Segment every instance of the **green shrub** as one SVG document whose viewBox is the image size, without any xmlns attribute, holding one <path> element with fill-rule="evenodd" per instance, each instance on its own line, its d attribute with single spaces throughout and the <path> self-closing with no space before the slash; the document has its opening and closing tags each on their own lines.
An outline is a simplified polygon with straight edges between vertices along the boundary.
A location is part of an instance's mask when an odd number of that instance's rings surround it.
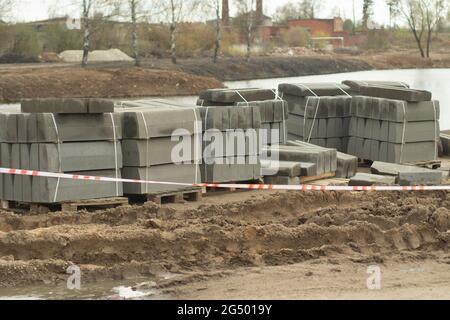
<svg viewBox="0 0 450 320">
<path fill-rule="evenodd" d="M 37 57 L 41 53 L 42 49 L 39 43 L 38 35 L 36 30 L 32 27 L 26 26 L 18 26 L 14 38 L 14 42 L 12 50 L 12 53 L 25 56 L 33 57 Z"/>
<path fill-rule="evenodd" d="M 311 41 L 309 32 L 305 29 L 300 27 L 296 27 L 294 28 L 290 28 L 287 30 L 283 31 L 281 35 L 282 43 L 290 47 L 305 47 L 310 45 L 310 41 Z"/>
<path fill-rule="evenodd" d="M 43 29 L 44 37 L 44 50 L 53 52 L 60 53 L 66 50 L 79 50 L 82 46 L 82 35 L 80 31 L 73 30 L 69 30 L 64 26 L 57 24 L 47 26 Z"/>
</svg>

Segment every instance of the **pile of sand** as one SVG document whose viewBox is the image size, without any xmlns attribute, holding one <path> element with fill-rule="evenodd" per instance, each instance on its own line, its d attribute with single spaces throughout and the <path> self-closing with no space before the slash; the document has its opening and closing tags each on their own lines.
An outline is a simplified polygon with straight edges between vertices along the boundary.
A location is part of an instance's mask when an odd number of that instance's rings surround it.
<svg viewBox="0 0 450 320">
<path fill-rule="evenodd" d="M 130 57 L 120 50 L 118 49 L 112 49 L 108 50 L 98 50 L 90 52 L 88 58 L 90 62 L 108 62 L 129 61 L 134 61 L 134 59 Z M 70 63 L 82 62 L 83 50 L 66 50 L 68 51 L 61 52 L 59 56 L 62 61 Z"/>
</svg>

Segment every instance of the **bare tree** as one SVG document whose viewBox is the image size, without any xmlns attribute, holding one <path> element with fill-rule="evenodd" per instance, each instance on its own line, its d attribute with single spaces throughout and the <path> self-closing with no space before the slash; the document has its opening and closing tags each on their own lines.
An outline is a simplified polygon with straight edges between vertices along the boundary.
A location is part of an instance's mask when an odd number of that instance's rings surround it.
<svg viewBox="0 0 450 320">
<path fill-rule="evenodd" d="M 88 63 L 88 58 L 90 46 L 91 27 L 90 23 L 90 19 L 91 11 L 93 3 L 94 0 L 82 0 L 82 13 L 83 35 L 83 46 L 82 51 L 83 49 L 82 66 L 86 67 Z"/>
<path fill-rule="evenodd" d="M 373 13 L 373 9 L 374 1 L 372 0 L 364 0 L 363 3 L 363 11 L 362 24 L 362 28 L 365 30 L 367 30 L 369 20 Z"/>
<path fill-rule="evenodd" d="M 96 27 L 97 27 L 102 23 L 115 16 L 119 15 L 120 0 L 81 0 L 81 15 L 83 35 L 83 44 L 82 48 L 83 54 L 81 63 L 82 67 L 86 67 L 88 63 L 89 52 L 91 45 L 91 37 Z"/>
<path fill-rule="evenodd" d="M 437 28 L 439 24 L 446 15 L 447 5 L 447 0 L 422 0 L 423 4 L 425 13 L 425 21 L 427 33 L 426 48 L 426 55 L 429 59 L 430 55 L 432 38 L 433 33 Z"/>
<path fill-rule="evenodd" d="M 253 39 L 253 32 L 255 21 L 255 16 L 254 18 L 255 12 L 255 0 L 238 0 L 237 3 L 238 9 L 241 16 L 245 17 L 246 29 L 247 35 L 246 40 L 247 38 L 247 47 L 246 60 L 250 62 L 251 56 L 251 51 Z"/>
<path fill-rule="evenodd" d="M 196 9 L 201 5 L 201 0 L 159 0 L 158 2 L 161 9 L 161 13 L 164 17 L 165 20 L 169 22 L 171 49 L 170 47 L 171 57 L 172 63 L 177 64 L 177 37 L 178 27 L 179 23 L 187 19 L 196 13 Z"/>
<path fill-rule="evenodd" d="M 213 59 L 213 63 L 217 63 L 221 47 L 222 31 L 222 25 L 228 23 L 225 21 L 221 21 L 227 19 L 222 19 L 222 14 L 224 9 L 221 3 L 223 3 L 223 0 L 205 0 L 202 2 L 202 6 L 205 10 L 206 15 L 209 16 L 212 12 L 215 16 L 215 41 Z"/>
<path fill-rule="evenodd" d="M 433 33 L 440 22 L 446 13 L 446 0 L 397 0 L 399 1 L 395 4 L 401 14 L 405 19 L 413 35 L 419 50 L 421 57 L 426 58 L 430 58 L 431 45 Z M 426 37 L 426 43 L 424 48 L 423 42 L 424 34 Z"/>
<path fill-rule="evenodd" d="M 290 1 L 284 5 L 277 8 L 275 15 L 275 20 L 281 23 L 285 23 L 289 20 L 296 19 L 314 19 L 316 15 L 316 12 L 320 10 L 321 4 L 319 0 L 305 0 L 298 2 Z"/>
<path fill-rule="evenodd" d="M 139 0 L 129 0 L 130 13 L 132 25 L 132 45 L 133 53 L 135 61 L 135 66 L 140 66 L 139 46 L 138 45 L 138 27 L 137 18 L 138 20 L 137 14 L 139 2 Z"/>
</svg>

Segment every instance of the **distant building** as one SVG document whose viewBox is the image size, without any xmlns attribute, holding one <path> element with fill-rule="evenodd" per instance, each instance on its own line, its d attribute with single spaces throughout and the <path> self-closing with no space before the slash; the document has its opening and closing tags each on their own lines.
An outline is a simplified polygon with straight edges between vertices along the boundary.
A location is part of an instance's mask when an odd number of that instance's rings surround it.
<svg viewBox="0 0 450 320">
<path fill-rule="evenodd" d="M 334 47 L 339 47 L 343 45 L 348 46 L 356 46 L 366 42 L 367 38 L 367 34 L 360 34 L 354 35 L 344 30 L 344 23 L 343 19 L 339 17 L 337 17 L 330 19 L 303 19 L 289 20 L 286 25 L 281 25 L 261 26 L 261 42 L 269 42 L 280 38 L 282 32 L 294 28 L 300 27 L 308 31 L 313 38 L 339 38 L 343 40 L 329 40 Z"/>
</svg>

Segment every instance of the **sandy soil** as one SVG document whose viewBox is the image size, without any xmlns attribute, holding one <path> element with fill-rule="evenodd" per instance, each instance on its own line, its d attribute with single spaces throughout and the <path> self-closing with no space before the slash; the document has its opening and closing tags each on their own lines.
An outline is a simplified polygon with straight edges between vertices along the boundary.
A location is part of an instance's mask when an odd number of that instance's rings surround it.
<svg viewBox="0 0 450 320">
<path fill-rule="evenodd" d="M 165 272 L 176 273 L 184 276 L 152 285 L 172 296 L 183 298 L 227 297 L 266 298 L 329 298 L 368 297 L 364 287 L 366 266 L 375 263 L 388 270 L 385 294 L 395 296 L 398 290 L 404 290 L 404 297 L 422 298 L 426 295 L 427 281 L 431 281 L 436 292 L 444 292 L 449 283 L 448 268 L 450 257 L 448 250 L 450 238 L 450 195 L 444 192 L 407 194 L 387 193 L 282 193 L 244 192 L 204 198 L 204 202 L 162 206 L 150 204 L 95 212 L 32 214 L 0 212 L 0 287 L 58 283 L 67 280 L 66 269 L 72 263 L 80 265 L 86 282 L 108 279 L 131 279 L 144 276 L 148 277 Z M 410 272 L 401 271 L 415 268 L 429 270 L 430 274 L 423 272 L 423 279 L 416 283 Z M 278 282 L 287 284 L 291 278 L 296 287 L 306 283 L 298 290 L 288 285 L 278 286 Z M 252 278 L 255 282 L 246 287 L 237 285 Z M 337 281 L 334 291 L 327 290 L 332 281 Z M 409 288 L 417 288 L 416 292 L 408 292 Z M 334 273 L 340 276 L 335 280 Z"/>
<path fill-rule="evenodd" d="M 9 65 L 0 69 L 0 102 L 16 102 L 24 98 L 71 97 L 92 97 L 117 98 L 163 96 L 190 95 L 195 95 L 206 89 L 223 87 L 222 83 L 212 78 L 192 75 L 177 71 L 161 70 L 155 70 L 143 68 L 123 67 L 108 67 L 83 69 L 79 67 L 58 66 L 54 64 L 49 66 L 29 67 L 19 66 L 15 69 Z"/>
</svg>

